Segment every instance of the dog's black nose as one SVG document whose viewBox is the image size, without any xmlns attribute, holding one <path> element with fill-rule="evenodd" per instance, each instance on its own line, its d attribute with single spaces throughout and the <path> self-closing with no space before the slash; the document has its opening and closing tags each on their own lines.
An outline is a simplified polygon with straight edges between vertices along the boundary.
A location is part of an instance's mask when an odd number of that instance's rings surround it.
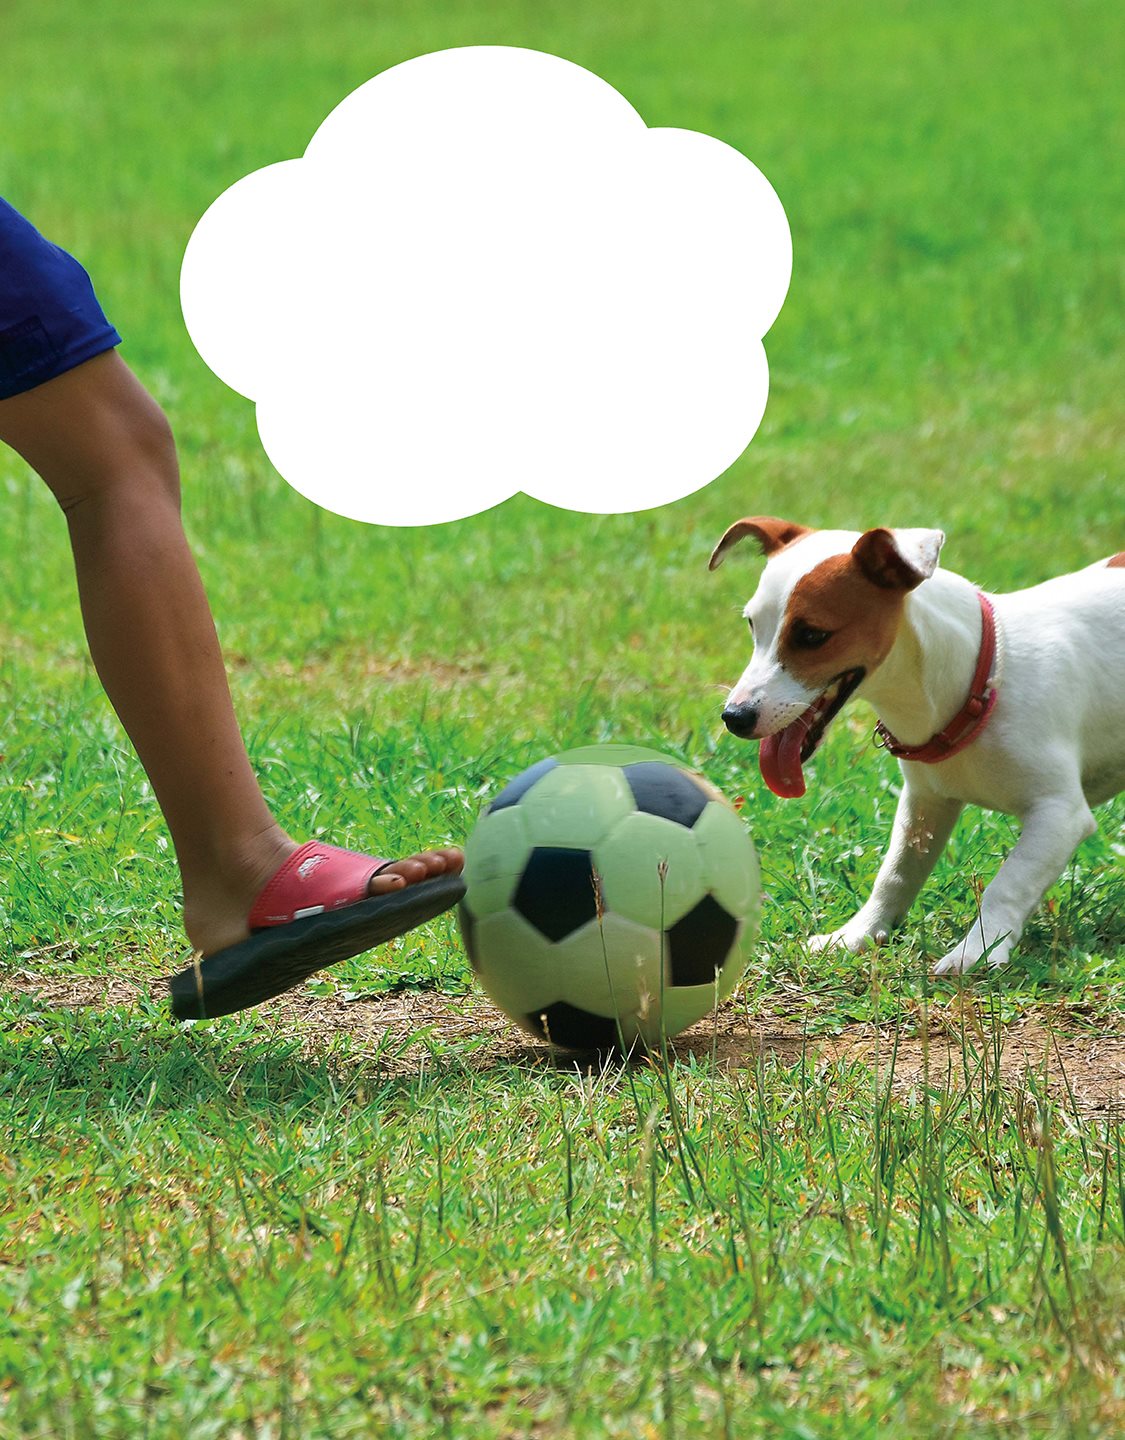
<svg viewBox="0 0 1125 1440">
<path fill-rule="evenodd" d="M 722 720 L 730 732 L 738 738 L 751 738 L 758 719 L 758 712 L 755 707 L 744 704 L 727 706 L 722 713 Z"/>
</svg>

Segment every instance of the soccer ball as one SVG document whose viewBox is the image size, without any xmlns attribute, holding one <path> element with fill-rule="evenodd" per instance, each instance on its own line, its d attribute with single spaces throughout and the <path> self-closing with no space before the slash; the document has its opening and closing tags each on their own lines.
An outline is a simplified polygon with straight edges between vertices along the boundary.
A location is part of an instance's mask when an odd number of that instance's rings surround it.
<svg viewBox="0 0 1125 1440">
<path fill-rule="evenodd" d="M 513 780 L 486 809 L 465 845 L 466 894 L 459 910 L 461 932 L 471 965 L 485 991 L 506 1014 L 535 1036 L 567 1049 L 596 1049 L 655 1045 L 704 1016 L 730 993 L 741 976 L 757 926 L 759 876 L 754 844 L 735 810 L 705 779 L 657 752 L 622 744 L 578 749 L 541 761 Z"/>
</svg>

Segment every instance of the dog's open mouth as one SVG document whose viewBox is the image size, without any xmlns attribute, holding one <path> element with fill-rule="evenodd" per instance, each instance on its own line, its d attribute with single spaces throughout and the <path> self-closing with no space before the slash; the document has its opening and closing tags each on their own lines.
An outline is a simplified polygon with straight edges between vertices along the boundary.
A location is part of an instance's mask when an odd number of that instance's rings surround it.
<svg viewBox="0 0 1125 1440">
<path fill-rule="evenodd" d="M 865 672 L 861 667 L 843 672 L 835 678 L 805 712 L 781 730 L 761 740 L 759 754 L 760 771 L 770 790 L 781 798 L 799 798 L 806 790 L 802 768 L 820 745 L 828 725 L 863 680 Z"/>
</svg>

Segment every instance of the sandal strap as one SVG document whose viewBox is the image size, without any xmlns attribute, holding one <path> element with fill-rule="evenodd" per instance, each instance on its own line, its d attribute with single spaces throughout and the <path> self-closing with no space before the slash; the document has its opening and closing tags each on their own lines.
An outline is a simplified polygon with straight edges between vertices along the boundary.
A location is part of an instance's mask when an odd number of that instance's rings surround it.
<svg viewBox="0 0 1125 1440">
<path fill-rule="evenodd" d="M 291 854 L 259 893 L 250 912 L 249 923 L 251 931 L 288 924 L 295 920 L 354 904 L 367 897 L 370 879 L 393 862 L 316 841 L 308 841 Z"/>
</svg>

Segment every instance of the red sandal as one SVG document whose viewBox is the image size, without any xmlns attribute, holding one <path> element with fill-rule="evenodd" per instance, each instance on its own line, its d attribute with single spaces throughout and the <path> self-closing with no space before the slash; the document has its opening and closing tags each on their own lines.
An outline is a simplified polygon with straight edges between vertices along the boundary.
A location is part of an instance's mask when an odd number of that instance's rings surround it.
<svg viewBox="0 0 1125 1440">
<path fill-rule="evenodd" d="M 249 915 L 251 936 L 184 969 L 169 980 L 173 1015 L 181 1019 L 217 1017 L 247 1008 L 278 995 L 324 967 L 362 953 L 407 932 L 456 904 L 466 892 L 462 874 L 441 874 L 376 897 L 368 894 L 370 880 L 393 862 L 311 840 L 292 853 L 260 892 Z"/>
</svg>

